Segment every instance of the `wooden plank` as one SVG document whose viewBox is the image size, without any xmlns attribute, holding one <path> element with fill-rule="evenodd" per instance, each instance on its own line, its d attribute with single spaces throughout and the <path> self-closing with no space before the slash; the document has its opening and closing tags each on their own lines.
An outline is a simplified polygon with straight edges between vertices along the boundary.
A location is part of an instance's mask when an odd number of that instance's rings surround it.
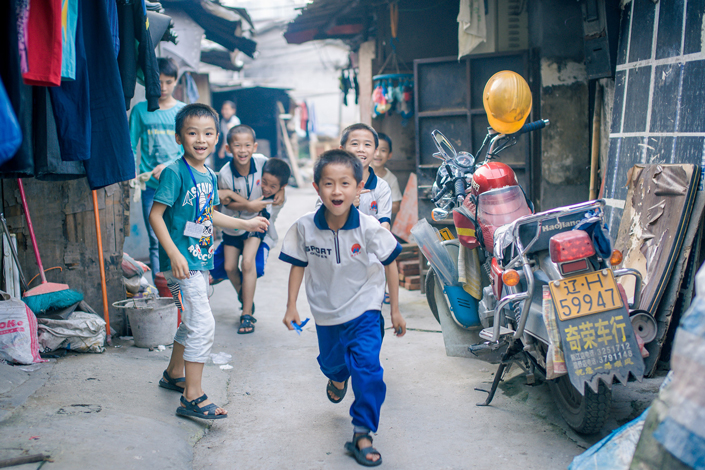
<svg viewBox="0 0 705 470">
<path fill-rule="evenodd" d="M 285 111 L 282 103 L 277 100 L 277 105 L 279 113 L 279 125 L 292 172 L 298 188 L 304 188 L 304 182 L 298 167 L 298 156 L 294 154 L 287 128 L 286 121 L 282 117 Z"/>
</svg>

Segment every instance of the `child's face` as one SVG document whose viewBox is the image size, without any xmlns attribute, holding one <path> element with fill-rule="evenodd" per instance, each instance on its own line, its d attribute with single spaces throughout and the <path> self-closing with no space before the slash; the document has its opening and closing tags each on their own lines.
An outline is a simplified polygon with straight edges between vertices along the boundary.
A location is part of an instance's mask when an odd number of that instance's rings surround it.
<svg viewBox="0 0 705 470">
<path fill-rule="evenodd" d="M 384 139 L 380 139 L 378 148 L 373 160 L 372 165 L 375 170 L 383 168 L 388 160 L 392 157 L 392 155 L 389 149 L 389 145 Z"/>
<path fill-rule="evenodd" d="M 185 156 L 194 162 L 203 163 L 208 156 L 214 151 L 218 137 L 218 133 L 214 121 L 211 117 L 201 116 L 197 117 L 193 116 L 185 119 L 180 133 L 175 135 L 177 143 L 183 145 Z"/>
<path fill-rule="evenodd" d="M 266 198 L 270 197 L 276 194 L 280 190 L 282 186 L 280 183 L 279 178 L 269 173 L 263 173 L 261 181 L 261 188 L 263 197 Z"/>
<path fill-rule="evenodd" d="M 235 109 L 234 111 L 233 107 L 228 104 L 224 104 L 221 109 L 221 116 L 222 116 L 224 120 L 229 120 L 235 113 Z"/>
<path fill-rule="evenodd" d="M 253 139 L 251 134 L 247 133 L 238 133 L 233 135 L 228 145 L 229 149 L 233 156 L 235 163 L 242 167 L 249 165 L 253 153 L 256 152 L 257 144 Z"/>
<path fill-rule="evenodd" d="M 176 77 L 160 74 L 161 99 L 166 99 L 171 97 L 173 93 L 175 87 L 177 83 Z"/>
<path fill-rule="evenodd" d="M 364 186 L 364 182 L 357 183 L 354 176 L 353 170 L 349 166 L 338 163 L 329 164 L 323 168 L 320 180 L 318 184 L 314 183 L 314 187 L 317 191 L 321 199 L 323 204 L 330 213 L 335 216 L 340 216 L 346 214 L 350 209 L 356 196 L 357 196 Z"/>
<path fill-rule="evenodd" d="M 367 169 L 372 162 L 376 151 L 374 136 L 370 131 L 363 129 L 359 129 L 351 132 L 346 143 L 342 148 L 355 154 L 362 162 L 364 169 Z"/>
</svg>

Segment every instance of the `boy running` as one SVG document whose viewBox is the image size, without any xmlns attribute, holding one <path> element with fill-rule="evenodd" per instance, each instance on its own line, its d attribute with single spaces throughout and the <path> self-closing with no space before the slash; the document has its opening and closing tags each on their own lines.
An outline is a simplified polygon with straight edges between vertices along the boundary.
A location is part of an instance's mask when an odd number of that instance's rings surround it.
<svg viewBox="0 0 705 470">
<path fill-rule="evenodd" d="M 292 265 L 289 278 L 287 308 L 283 323 L 292 331 L 293 323 L 302 324 L 295 304 L 305 272 L 307 296 L 316 325 L 319 347 L 318 363 L 328 380 L 326 395 L 331 402 L 338 403 L 344 398 L 350 377 L 355 398 L 350 410 L 354 431 L 352 442 L 346 443 L 345 447 L 361 465 L 376 466 L 382 463 L 381 454 L 373 447 L 370 432 L 377 432 L 381 406 L 387 393 L 379 358 L 382 340 L 380 307 L 384 293 L 385 272 L 390 287 L 391 317 L 396 336 L 404 336 L 407 326 L 398 308 L 398 274 L 395 259 L 402 250 L 393 235 L 380 224 L 376 218 L 364 214 L 352 205 L 363 188 L 363 163 L 351 153 L 337 149 L 324 152 L 314 166 L 314 186 L 323 203 L 317 211 L 305 215 L 295 222 L 284 238 L 280 259 Z"/>
<path fill-rule="evenodd" d="M 176 333 L 170 362 L 159 382 L 160 387 L 182 392 L 181 404 L 176 411 L 176 415 L 206 419 L 221 419 L 227 417 L 227 411 L 213 404 L 203 392 L 201 383 L 204 364 L 208 358 L 214 341 L 215 323 L 208 300 L 208 272 L 213 266 L 213 225 L 234 229 L 264 232 L 268 224 L 266 219 L 259 217 L 248 220 L 241 220 L 226 216 L 214 210 L 213 206 L 219 204 L 215 174 L 203 164 L 215 147 L 218 135 L 218 116 L 211 107 L 203 104 L 186 105 L 175 117 L 175 141 L 184 148 L 184 156 L 162 170 L 149 220 L 160 244 L 160 262 L 169 287 L 182 314 L 182 322 Z"/>
<path fill-rule="evenodd" d="M 283 191 L 281 187 L 274 195 L 264 193 L 262 182 L 264 166 L 268 159 L 263 154 L 256 154 L 257 146 L 255 131 L 247 125 L 239 125 L 232 128 L 228 134 L 227 143 L 233 156 L 232 160 L 220 170 L 218 181 L 219 194 L 224 203 L 223 214 L 243 219 L 252 219 L 272 204 L 277 205 L 283 204 Z M 223 229 L 224 267 L 242 305 L 238 334 L 249 334 L 255 331 L 254 305 L 253 301 L 257 279 L 256 258 L 261 242 L 265 237 L 264 233 L 241 230 Z M 269 197 L 274 196 L 273 200 L 264 200 L 265 196 Z M 242 254 L 241 269 L 237 267 Z"/>
</svg>

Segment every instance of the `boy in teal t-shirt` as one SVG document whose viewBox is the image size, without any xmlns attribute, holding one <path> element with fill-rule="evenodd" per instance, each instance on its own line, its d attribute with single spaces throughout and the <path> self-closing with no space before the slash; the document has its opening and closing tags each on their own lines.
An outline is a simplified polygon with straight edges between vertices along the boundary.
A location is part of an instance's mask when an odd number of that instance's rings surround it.
<svg viewBox="0 0 705 470">
<path fill-rule="evenodd" d="M 227 417 L 228 412 L 209 401 L 201 386 L 203 367 L 208 358 L 214 341 L 215 323 L 208 300 L 209 270 L 213 268 L 213 225 L 264 233 L 269 223 L 263 216 L 244 221 L 214 211 L 213 206 L 219 204 L 215 174 L 203 164 L 215 147 L 218 136 L 218 115 L 210 106 L 196 103 L 185 106 L 177 115 L 175 121 L 176 142 L 183 145 L 185 155 L 162 170 L 149 220 L 160 245 L 161 260 L 168 286 L 181 312 L 181 324 L 176 333 L 170 362 L 158 386 L 182 393 L 181 404 L 176 411 L 177 415 L 207 419 L 219 419 Z"/>
<path fill-rule="evenodd" d="M 160 73 L 161 95 L 159 99 L 159 109 L 148 113 L 146 101 L 138 103 L 131 112 L 129 122 L 132 147 L 135 158 L 138 154 L 138 146 L 140 151 L 139 174 L 152 172 L 152 176 L 146 183 L 146 187 L 141 196 L 144 222 L 147 229 L 150 245 L 150 264 L 154 274 L 161 271 L 159 260 L 158 241 L 148 221 L 149 214 L 152 207 L 154 195 L 159 183 L 160 176 L 164 168 L 177 159 L 184 153 L 182 147 L 175 139 L 175 119 L 177 114 L 186 104 L 173 98 L 173 92 L 177 83 L 178 73 L 178 67 L 173 59 L 159 58 L 158 62 Z"/>
</svg>

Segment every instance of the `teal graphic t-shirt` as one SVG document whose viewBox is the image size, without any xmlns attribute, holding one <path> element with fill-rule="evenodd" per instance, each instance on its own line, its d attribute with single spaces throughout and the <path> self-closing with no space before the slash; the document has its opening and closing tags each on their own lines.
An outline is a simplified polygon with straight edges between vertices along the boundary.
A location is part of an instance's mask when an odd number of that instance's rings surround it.
<svg viewBox="0 0 705 470">
<path fill-rule="evenodd" d="M 214 206 L 219 204 L 215 174 L 209 169 L 205 172 L 200 172 L 191 167 L 191 171 L 196 183 L 195 187 L 185 160 L 182 157 L 165 168 L 161 174 L 159 185 L 153 200 L 167 206 L 163 217 L 170 235 L 177 248 L 186 259 L 190 270 L 209 270 L 213 268 L 213 258 L 214 248 L 212 215 Z M 187 221 L 203 224 L 205 229 L 201 238 L 188 237 L 183 234 Z M 160 266 L 162 271 L 167 271 L 171 269 L 171 261 L 160 244 L 159 248 Z"/>
<path fill-rule="evenodd" d="M 175 118 L 178 112 L 186 105 L 182 101 L 170 108 L 165 110 L 160 109 L 152 112 L 147 112 L 147 102 L 143 101 L 134 106 L 129 119 L 131 141 L 133 153 L 136 159 L 138 144 L 141 154 L 139 168 L 139 174 L 153 170 L 159 164 L 172 162 L 183 155 L 183 147 L 175 142 Z M 150 188 L 155 189 L 159 186 L 159 181 L 152 176 L 145 185 Z"/>
</svg>

